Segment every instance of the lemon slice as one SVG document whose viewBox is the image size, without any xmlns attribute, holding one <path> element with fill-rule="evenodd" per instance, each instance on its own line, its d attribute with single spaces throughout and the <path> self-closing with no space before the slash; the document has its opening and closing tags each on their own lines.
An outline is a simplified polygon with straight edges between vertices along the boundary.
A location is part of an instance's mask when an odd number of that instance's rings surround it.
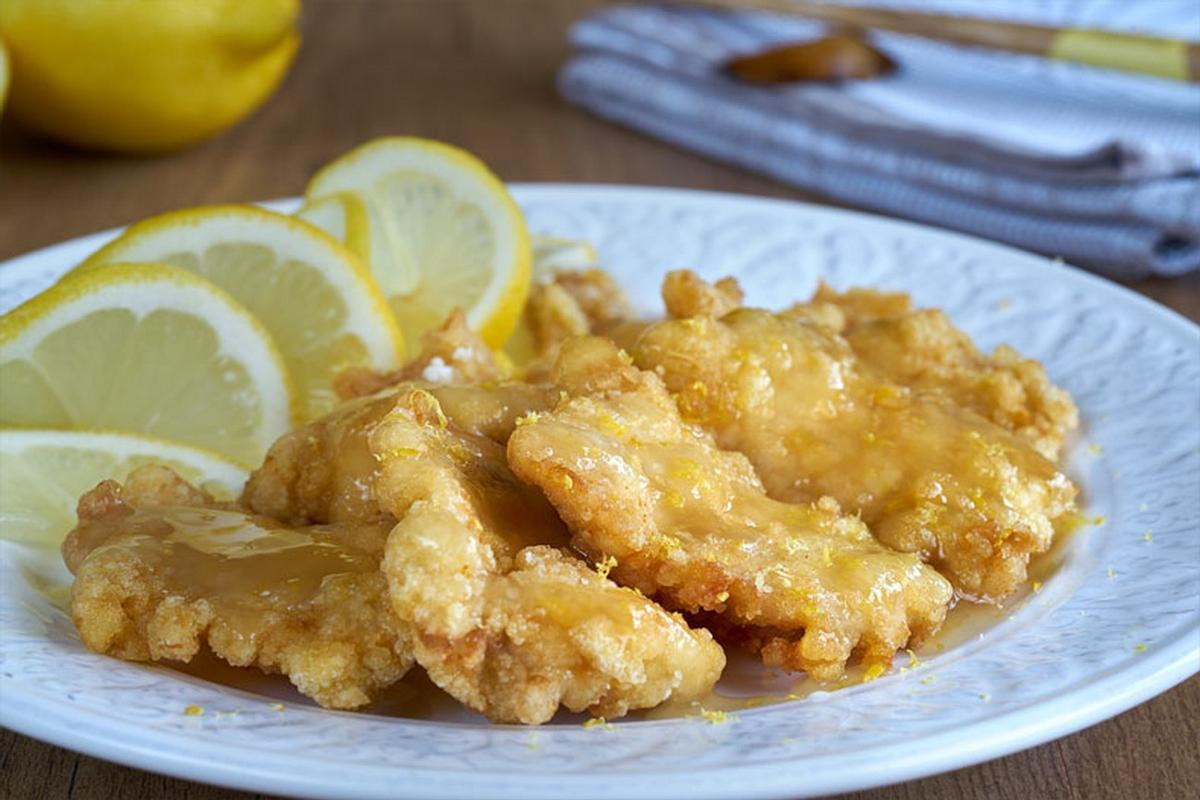
<svg viewBox="0 0 1200 800">
<path fill-rule="evenodd" d="M 346 192 L 337 192 L 307 203 L 294 215 L 321 229 L 335 239 L 343 244 L 365 264 L 369 263 L 370 251 L 370 234 L 366 206 L 357 196 Z"/>
<path fill-rule="evenodd" d="M 299 392 L 302 420 L 312 419 L 329 411 L 338 401 L 331 387 L 334 376 L 347 367 L 361 365 L 384 371 L 397 368 L 403 360 L 402 338 L 386 303 L 361 262 L 344 247 L 314 227 L 284 215 L 249 206 L 215 206 L 168 213 L 139 222 L 85 261 L 84 269 L 111 262 L 164 262 L 190 270 L 216 283 L 255 315 L 273 336 Z"/>
<path fill-rule="evenodd" d="M 500 180 L 478 159 L 457 147 L 418 138 L 384 138 L 365 144 L 324 167 L 310 182 L 306 196 L 311 203 L 338 192 L 354 192 L 366 205 L 369 223 L 369 267 L 388 299 L 407 340 L 414 341 L 425 331 L 441 323 L 453 307 L 463 308 L 470 326 L 493 348 L 501 346 L 515 327 L 527 295 L 530 277 L 530 243 L 523 216 Z"/>
<path fill-rule="evenodd" d="M 75 273 L 0 319 L 0 425 L 60 429 L 116 429 L 178 441 L 216 452 L 244 466 L 256 466 L 270 444 L 288 430 L 295 402 L 285 365 L 269 334 L 258 321 L 217 286 L 186 271 L 161 264 L 126 264 Z"/>
<path fill-rule="evenodd" d="M 532 272 L 534 281 L 550 280 L 557 272 L 588 269 L 596 266 L 598 258 L 595 248 L 586 241 L 547 235 L 534 234 L 531 238 L 533 265 Z"/>
<path fill-rule="evenodd" d="M 179 444 L 135 435 L 112 432 L 0 429 L 0 538 L 55 547 L 76 522 L 75 509 L 79 497 L 101 481 L 110 478 L 123 481 L 134 468 L 155 462 L 170 467 L 186 479 L 204 488 L 220 501 L 234 501 L 240 493 L 247 476 L 244 470 L 219 456 Z"/>
</svg>

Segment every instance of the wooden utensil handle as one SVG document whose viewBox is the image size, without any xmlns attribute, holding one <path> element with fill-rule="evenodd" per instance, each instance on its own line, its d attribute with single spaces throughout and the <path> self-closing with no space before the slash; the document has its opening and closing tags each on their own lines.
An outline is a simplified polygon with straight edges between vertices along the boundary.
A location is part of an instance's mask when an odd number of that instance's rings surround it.
<svg viewBox="0 0 1200 800">
<path fill-rule="evenodd" d="M 1177 39 L 1086 29 L 1073 29 L 964 17 L 898 11 L 860 6 L 852 7 L 806 2 L 802 0 L 698 0 L 699 5 L 741 10 L 759 10 L 791 14 L 831 23 L 895 32 L 948 42 L 1031 54 L 1107 68 L 1186 81 L 1200 81 L 1200 44 Z"/>
</svg>

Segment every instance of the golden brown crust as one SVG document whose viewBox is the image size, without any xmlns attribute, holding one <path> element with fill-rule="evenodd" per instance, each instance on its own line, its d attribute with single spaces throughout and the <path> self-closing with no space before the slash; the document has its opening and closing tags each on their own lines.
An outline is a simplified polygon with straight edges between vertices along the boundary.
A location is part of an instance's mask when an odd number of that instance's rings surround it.
<svg viewBox="0 0 1200 800">
<path fill-rule="evenodd" d="M 132 473 L 125 488 L 108 480 L 80 499 L 80 522 L 63 547 L 68 563 L 76 574 L 70 613 L 83 641 L 93 651 L 131 660 L 189 662 L 204 646 L 231 664 L 285 674 L 303 693 L 330 708 L 354 708 L 366 704 L 385 687 L 400 679 L 412 663 L 411 634 L 391 611 L 383 576 L 378 569 L 387 530 L 370 526 L 287 529 L 267 519 L 246 514 L 232 506 L 216 504 L 165 468 L 145 467 Z"/>
<path fill-rule="evenodd" d="M 1049 548 L 1056 521 L 1072 512 L 1076 489 L 1060 470 L 1023 440 L 941 394 L 919 391 L 891 380 L 858 357 L 848 341 L 829 328 L 793 314 L 775 314 L 755 309 L 739 309 L 720 319 L 697 317 L 658 323 L 643 333 L 633 354 L 638 365 L 658 373 L 674 393 L 684 418 L 712 432 L 721 446 L 743 452 L 751 459 L 773 497 L 790 501 L 814 501 L 828 494 L 850 510 L 859 511 L 880 541 L 901 550 L 918 553 L 945 573 L 965 595 L 996 600 L 1012 592 L 1024 579 L 1029 555 Z M 902 304 L 893 298 L 881 304 L 888 308 Z"/>
<path fill-rule="evenodd" d="M 339 398 L 345 400 L 374 394 L 384 389 L 406 381 L 430 384 L 471 384 L 501 380 L 503 371 L 491 350 L 479 336 L 470 330 L 463 312 L 459 309 L 454 309 L 440 327 L 427 331 L 422 337 L 420 353 L 397 371 L 381 372 L 365 367 L 352 367 L 339 374 L 334 380 L 334 389 Z"/>
<path fill-rule="evenodd" d="M 543 382 L 547 377 L 558 349 L 564 341 L 575 336 L 597 333 L 608 335 L 629 325 L 633 315 L 632 308 L 625 293 L 608 274 L 598 269 L 559 271 L 547 280 L 532 286 L 521 323 L 515 336 L 520 340 L 515 349 L 532 353 L 532 358 L 526 357 L 520 365 L 525 380 Z"/>
<path fill-rule="evenodd" d="M 1024 438 L 1046 458 L 1057 459 L 1066 436 L 1078 426 L 1078 412 L 1069 394 L 1051 382 L 1040 362 L 1021 357 L 1014 349 L 1002 344 L 989 355 L 982 354 L 966 334 L 954 326 L 945 313 L 936 309 L 913 310 L 906 295 L 883 295 L 859 288 L 840 294 L 822 286 L 812 304 L 793 309 L 793 314 L 804 308 L 811 316 L 817 307 L 843 309 L 847 319 L 841 329 L 858 358 L 889 379 L 924 393 L 940 394 Z"/>
<path fill-rule="evenodd" d="M 446 414 L 463 430 L 504 443 L 520 417 L 532 410 L 548 408 L 558 393 L 547 387 L 507 381 L 498 383 L 444 386 L 409 382 L 388 388 L 379 394 L 348 401 L 329 414 L 280 438 L 270 449 L 263 463 L 249 478 L 240 501 L 255 512 L 298 524 L 341 522 L 395 522 L 390 514 L 379 507 L 373 488 L 379 466 L 368 448 L 370 435 L 403 394 L 418 388 L 433 394 Z"/>
<path fill-rule="evenodd" d="M 396 613 L 416 629 L 416 657 L 434 682 L 471 708 L 498 722 L 542 723 L 560 707 L 612 717 L 660 703 L 669 696 L 692 698 L 711 688 L 724 664 L 723 653 L 706 632 L 696 631 L 633 591 L 616 586 L 561 549 L 568 536 L 557 515 L 537 490 L 522 484 L 509 471 L 502 446 L 457 428 L 429 393 L 417 390 L 403 396 L 371 437 L 372 448 L 383 466 L 376 488 L 380 503 L 400 520 L 390 536 L 384 564 Z"/>
<path fill-rule="evenodd" d="M 769 499 L 748 460 L 739 453 L 718 451 L 710 435 L 684 423 L 658 377 L 630 366 L 610 342 L 585 337 L 565 344 L 555 369 L 555 379 L 568 395 L 555 409 L 520 426 L 509 441 L 509 460 L 517 475 L 541 488 L 573 530 L 573 543 L 597 562 L 614 557 L 613 577 L 681 611 L 715 611 L 733 625 L 774 629 L 788 648 L 787 666 L 804 669 L 825 680 L 838 676 L 855 650 L 873 663 L 885 664 L 915 634 L 929 633 L 941 623 L 952 595 L 949 584 L 912 555 L 894 552 L 874 541 L 860 520 L 841 513 L 837 503 L 827 498 L 810 505 L 791 505 Z"/>
<path fill-rule="evenodd" d="M 711 285 L 689 270 L 677 270 L 667 273 L 664 279 L 661 292 L 668 315 L 674 318 L 701 316 L 719 318 L 741 306 L 744 295 L 737 281 L 732 277 L 724 277 Z"/>
</svg>

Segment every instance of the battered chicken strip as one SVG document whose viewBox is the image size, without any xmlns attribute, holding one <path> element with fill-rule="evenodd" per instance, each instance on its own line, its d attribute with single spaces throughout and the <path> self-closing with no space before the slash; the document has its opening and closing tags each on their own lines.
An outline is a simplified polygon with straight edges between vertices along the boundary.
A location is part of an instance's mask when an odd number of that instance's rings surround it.
<svg viewBox="0 0 1200 800">
<path fill-rule="evenodd" d="M 790 502 L 813 502 L 828 494 L 851 512 L 859 512 L 878 540 L 898 550 L 917 553 L 944 573 L 963 594 L 978 600 L 996 600 L 1010 594 L 1025 578 L 1029 555 L 1046 550 L 1053 540 L 1056 520 L 1073 511 L 1076 488 L 1058 468 L 1019 437 L 936 393 L 924 393 L 891 381 L 857 356 L 848 342 L 829 328 L 793 315 L 741 308 L 718 320 L 702 316 L 658 323 L 642 334 L 633 353 L 638 365 L 659 374 L 673 393 L 685 420 L 705 426 L 722 446 L 748 455 L 772 496 Z"/>
<path fill-rule="evenodd" d="M 767 632 L 758 645 L 767 664 L 805 670 L 818 679 L 837 679 L 854 653 L 870 664 L 887 666 L 898 649 L 933 632 L 943 621 L 953 594 L 950 584 L 913 555 L 895 552 L 875 541 L 859 519 L 843 514 L 831 497 L 796 505 L 770 500 L 749 462 L 742 454 L 719 451 L 710 435 L 682 421 L 671 397 L 657 376 L 631 367 L 612 343 L 590 336 L 565 343 L 554 376 L 569 396 L 550 413 L 532 415 L 510 438 L 507 454 L 516 475 L 540 487 L 571 527 L 574 546 L 599 564 L 615 558 L 612 574 L 618 581 L 681 611 L 716 611 L 730 624 Z"/>
<path fill-rule="evenodd" d="M 373 488 L 380 465 L 370 453 L 368 439 L 383 417 L 396 405 L 398 395 L 419 387 L 435 396 L 444 412 L 462 430 L 504 443 L 513 429 L 516 419 L 529 411 L 549 408 L 558 392 L 548 387 L 508 381 L 476 385 L 441 385 L 405 383 L 373 395 L 349 401 L 324 416 L 280 438 L 269 450 L 262 465 L 249 478 L 240 501 L 252 511 L 296 524 L 326 523 L 347 521 L 392 524 L 396 520 L 379 506 Z"/>
<path fill-rule="evenodd" d="M 982 354 L 966 334 L 954 326 L 942 310 L 914 308 L 909 294 L 854 288 L 839 293 L 822 283 L 812 298 L 783 312 L 785 316 L 824 326 L 845 336 L 857 356 L 886 378 L 924 393 L 938 393 L 1028 440 L 1046 459 L 1057 460 L 1066 435 L 1078 426 L 1078 412 L 1068 392 L 1050 382 L 1040 362 L 1022 357 L 1012 348 L 1002 344 L 989 355 Z M 741 306 L 742 292 L 731 276 L 710 285 L 688 270 L 667 274 L 661 291 L 669 316 L 679 319 L 697 316 L 720 317 Z M 632 349 L 633 342 L 619 342 Z"/>
<path fill-rule="evenodd" d="M 374 394 L 385 388 L 407 381 L 419 381 L 432 384 L 470 384 L 500 380 L 503 376 L 503 371 L 491 350 L 481 338 L 469 329 L 465 316 L 460 309 L 454 309 L 441 326 L 425 333 L 422 338 L 422 348 L 417 356 L 397 371 L 381 372 L 367 367 L 357 366 L 346 369 L 334 379 L 334 392 L 343 400 Z"/>
<path fill-rule="evenodd" d="M 383 467 L 374 487 L 380 503 L 399 520 L 388 541 L 384 566 L 396 615 L 415 626 L 415 656 L 433 681 L 455 698 L 494 721 L 536 724 L 548 721 L 559 707 L 610 717 L 657 705 L 671 696 L 689 701 L 712 688 L 724 666 L 724 653 L 705 630 L 692 630 L 680 616 L 669 614 L 633 590 L 621 588 L 560 549 L 568 538 L 562 522 L 538 491 L 517 481 L 507 466 L 503 446 L 455 426 L 429 392 L 414 388 L 403 395 L 370 437 L 371 448 Z"/>
<path fill-rule="evenodd" d="M 144 467 L 131 474 L 124 486 L 107 480 L 82 497 L 78 507 L 79 523 L 63 544 L 64 559 L 75 576 L 70 613 L 84 643 L 91 650 L 129 660 L 189 662 L 205 643 L 215 655 L 236 666 L 256 666 L 265 672 L 285 674 L 300 691 L 327 708 L 359 708 L 406 673 L 413 661 L 411 631 L 392 611 L 380 566 L 387 530 L 370 524 L 293 528 L 220 504 L 164 467 Z"/>
<path fill-rule="evenodd" d="M 1023 437 L 1048 459 L 1058 459 L 1066 434 L 1078 427 L 1078 412 L 1068 392 L 1050 382 L 1040 362 L 1022 357 L 1013 349 L 1002 344 L 989 355 L 981 353 L 966 334 L 954 326 L 942 310 L 934 309 L 914 310 L 907 295 L 879 293 L 857 288 L 841 294 L 821 285 L 808 309 L 821 304 L 843 310 L 842 332 L 858 357 L 886 378 L 924 393 L 938 393 Z"/>
</svg>

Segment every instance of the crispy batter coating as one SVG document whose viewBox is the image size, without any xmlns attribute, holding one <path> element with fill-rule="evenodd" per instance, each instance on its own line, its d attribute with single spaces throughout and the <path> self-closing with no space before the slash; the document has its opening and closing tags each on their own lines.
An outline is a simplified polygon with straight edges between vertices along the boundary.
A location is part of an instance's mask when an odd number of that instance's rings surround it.
<svg viewBox="0 0 1200 800">
<path fill-rule="evenodd" d="M 694 630 L 637 593 L 617 586 L 562 550 L 568 534 L 554 511 L 537 490 L 518 482 L 507 466 L 503 446 L 461 429 L 445 416 L 433 394 L 416 388 L 403 396 L 369 438 L 383 468 L 374 488 L 381 504 L 399 520 L 389 539 L 384 563 L 396 613 L 416 628 L 416 657 L 434 682 L 469 707 L 498 722 L 542 723 L 560 707 L 612 717 L 674 697 L 693 698 L 712 688 L 724 665 L 724 654 L 705 630 Z"/>
<path fill-rule="evenodd" d="M 661 290 L 661 294 L 668 314 L 674 318 L 701 316 L 720 317 L 741 306 L 744 294 L 734 277 L 726 277 L 713 284 L 706 282 L 690 270 L 676 270 L 666 274 Z"/>
<path fill-rule="evenodd" d="M 349 708 L 365 705 L 383 688 L 399 680 L 413 663 L 411 631 L 392 611 L 383 574 L 379 570 L 387 530 L 370 524 L 293 528 L 219 504 L 163 467 L 143 467 L 130 475 L 125 486 L 107 480 L 80 499 L 78 524 L 64 543 L 64 558 L 76 576 L 70 613 L 88 649 L 130 660 L 190 661 L 204 644 L 229 664 L 285 674 L 299 690 L 327 708 Z"/>
<path fill-rule="evenodd" d="M 483 340 L 468 327 L 465 316 L 460 309 L 454 309 L 440 327 L 427 331 L 422 337 L 422 348 L 418 355 L 397 371 L 383 372 L 360 366 L 348 368 L 335 377 L 334 392 L 343 400 L 374 394 L 385 388 L 407 381 L 418 381 L 430 384 L 470 384 L 499 380 L 504 374 L 493 353 Z"/>
<path fill-rule="evenodd" d="M 516 475 L 540 487 L 572 528 L 574 544 L 596 562 L 615 557 L 614 578 L 682 611 L 716 611 L 729 623 L 769 630 L 760 648 L 770 663 L 806 671 L 821 679 L 837 678 L 854 652 L 871 663 L 888 664 L 897 650 L 938 628 L 953 595 L 949 583 L 913 555 L 895 552 L 875 541 L 859 519 L 843 514 L 832 498 L 794 505 L 770 499 L 744 455 L 719 451 L 710 435 L 684 422 L 658 377 L 628 365 L 610 342 L 585 337 L 564 344 L 554 377 L 571 397 L 519 427 L 509 441 L 509 458 Z"/>
<path fill-rule="evenodd" d="M 795 315 L 740 308 L 720 319 L 694 317 L 655 324 L 641 336 L 633 354 L 638 366 L 656 371 L 675 394 L 684 419 L 705 426 L 723 448 L 739 450 L 750 458 L 773 498 L 809 503 L 827 495 L 861 515 L 878 540 L 901 551 L 915 552 L 942 571 L 962 593 L 977 599 L 1000 599 L 1013 591 L 1025 578 L 1029 555 L 1046 550 L 1054 537 L 1055 521 L 1073 511 L 1076 488 L 1059 469 L 1022 439 L 939 394 L 924 393 L 891 381 L 857 357 L 849 342 L 830 329 Z"/>
<path fill-rule="evenodd" d="M 249 478 L 241 502 L 255 512 L 297 524 L 323 523 L 349 521 L 389 524 L 395 521 L 388 512 L 381 509 L 372 488 L 380 466 L 370 453 L 368 437 L 397 402 L 397 397 L 415 388 L 423 388 L 436 396 L 442 409 L 459 428 L 504 443 L 519 417 L 531 410 L 549 408 L 558 391 L 515 381 L 474 385 L 438 385 L 405 383 L 377 394 L 348 401 L 330 413 L 280 438 L 270 449 L 263 463 Z"/>
<path fill-rule="evenodd" d="M 532 381 L 543 381 L 548 374 L 559 346 L 568 338 L 591 333 L 608 333 L 630 323 L 633 317 L 632 308 L 625 293 L 610 275 L 599 269 L 558 271 L 546 280 L 532 285 L 521 322 L 516 331 L 510 352 L 533 354 L 532 360 L 522 364 L 524 377 Z"/>
<path fill-rule="evenodd" d="M 632 317 L 632 309 L 625 293 L 609 274 L 599 269 L 557 272 L 548 282 L 531 287 L 526 313 L 535 337 L 539 352 L 543 355 L 550 354 L 566 338 L 605 330 Z"/>
<path fill-rule="evenodd" d="M 795 305 L 785 313 L 812 314 L 815 320 L 824 317 L 831 327 L 840 333 L 849 327 L 881 319 L 899 317 L 912 313 L 914 309 L 910 295 L 903 292 L 888 292 L 854 286 L 840 293 L 821 281 L 814 295 L 808 302 Z"/>
<path fill-rule="evenodd" d="M 937 309 L 912 310 L 907 295 L 883 294 L 859 288 L 840 294 L 822 285 L 814 297 L 813 303 L 845 310 L 843 334 L 858 357 L 888 379 L 922 392 L 940 394 L 1028 440 L 1045 458 L 1058 459 L 1066 435 L 1078 426 L 1078 412 L 1068 392 L 1052 384 L 1040 362 L 1022 357 L 1011 347 L 1001 345 L 989 356 L 980 352 L 968 336 L 952 324 L 944 312 Z"/>
</svg>

